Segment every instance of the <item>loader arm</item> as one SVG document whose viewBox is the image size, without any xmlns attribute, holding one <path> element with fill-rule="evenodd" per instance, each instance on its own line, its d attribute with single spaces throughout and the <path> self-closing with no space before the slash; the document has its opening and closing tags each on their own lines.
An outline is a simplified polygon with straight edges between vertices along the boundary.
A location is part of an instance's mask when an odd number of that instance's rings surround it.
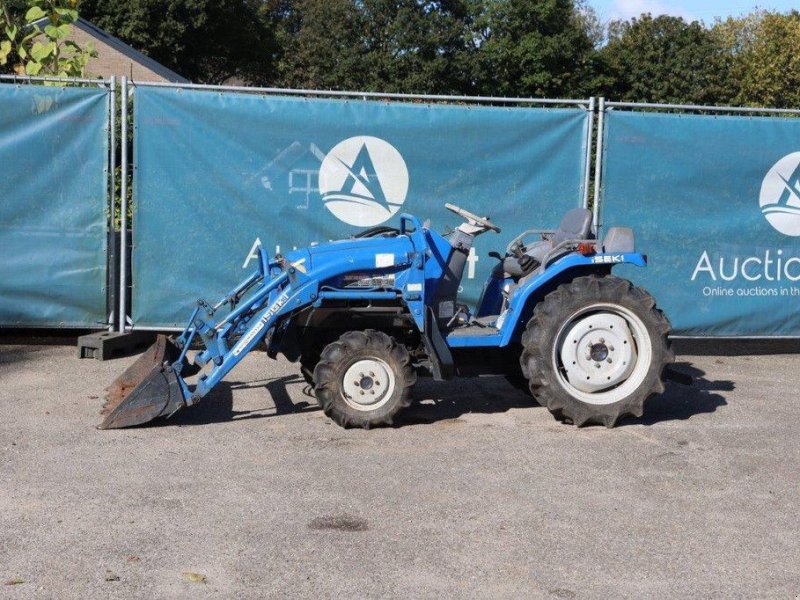
<svg viewBox="0 0 800 600">
<path fill-rule="evenodd" d="M 288 274 L 280 270 L 280 260 L 269 261 L 263 249 L 259 249 L 259 267 L 212 307 L 203 299 L 199 299 L 186 328 L 174 342 L 160 334 L 155 344 L 109 387 L 106 405 L 103 412 L 106 416 L 98 428 L 105 429 L 133 426 L 150 421 L 160 416 L 169 416 L 182 407 L 194 404 L 214 386 L 205 384 L 209 375 L 213 374 L 217 382 L 225 375 L 217 376 L 215 372 L 224 367 L 226 374 L 239 361 L 225 363 L 225 358 L 233 353 L 228 340 L 241 332 L 242 339 L 255 344 L 264 337 L 260 334 L 265 325 L 264 317 L 282 298 L 274 293 L 288 282 Z M 214 366 L 211 373 L 201 376 L 193 391 L 184 379 L 194 374 L 210 361 Z M 188 361 L 187 353 L 194 341 L 202 344 L 205 348 L 196 354 L 192 363 Z M 226 305 L 230 307 L 230 313 L 217 323 L 214 319 L 215 314 Z M 236 356 L 243 355 L 241 349 Z"/>
<path fill-rule="evenodd" d="M 199 402 L 280 323 L 293 312 L 309 307 L 319 307 L 324 300 L 395 300 L 406 304 L 422 331 L 424 327 L 426 232 L 415 217 L 403 214 L 401 235 L 387 243 L 384 251 L 376 255 L 373 249 L 342 243 L 337 252 L 312 254 L 308 249 L 293 251 L 270 261 L 263 249 L 259 248 L 259 268 L 213 306 L 200 299 L 184 331 L 173 343 L 164 336 L 126 372 L 127 378 L 119 377 L 109 388 L 107 414 L 99 429 L 126 427 L 141 424 Z M 378 261 L 390 256 L 392 269 L 398 270 L 398 288 L 387 290 L 338 289 L 326 283 L 349 272 L 375 270 Z M 187 353 L 195 342 L 202 346 L 190 364 Z M 226 304 L 231 311 L 221 319 L 215 321 L 216 313 Z M 193 386 L 185 378 L 206 367 Z M 414 226 L 413 231 L 405 229 L 408 221 Z"/>
</svg>

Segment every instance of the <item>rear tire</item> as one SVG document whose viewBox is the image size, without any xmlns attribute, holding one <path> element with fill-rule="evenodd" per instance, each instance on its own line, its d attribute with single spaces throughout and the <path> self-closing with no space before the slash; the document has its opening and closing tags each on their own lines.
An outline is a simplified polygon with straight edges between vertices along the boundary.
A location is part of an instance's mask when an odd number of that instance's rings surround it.
<svg viewBox="0 0 800 600">
<path fill-rule="evenodd" d="M 664 392 L 663 371 L 674 359 L 669 344 L 670 323 L 649 294 L 626 280 L 611 276 L 601 277 L 594 275 L 577 278 L 550 293 L 537 305 L 522 337 L 523 350 L 520 363 L 533 395 L 556 416 L 579 426 L 596 422 L 613 428 L 619 418 L 629 414 L 639 417 L 643 414 L 645 402 L 651 395 Z"/>
<path fill-rule="evenodd" d="M 410 404 L 410 390 L 416 378 L 407 349 L 385 333 L 374 330 L 345 332 L 337 341 L 325 346 L 313 373 L 315 395 L 325 414 L 342 427 L 360 427 L 365 428 L 392 423 L 395 415 Z"/>
</svg>

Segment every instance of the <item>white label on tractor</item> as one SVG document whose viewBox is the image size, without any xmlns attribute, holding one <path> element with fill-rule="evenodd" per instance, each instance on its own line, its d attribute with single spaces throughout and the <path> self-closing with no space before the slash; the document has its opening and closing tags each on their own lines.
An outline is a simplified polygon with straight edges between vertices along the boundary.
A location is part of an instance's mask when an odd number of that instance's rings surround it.
<svg viewBox="0 0 800 600">
<path fill-rule="evenodd" d="M 256 326 L 247 333 L 239 342 L 233 350 L 233 355 L 238 356 L 244 349 L 264 328 L 267 322 L 285 305 L 288 300 L 288 293 L 283 293 L 276 301 L 273 305 L 259 321 Z"/>
<path fill-rule="evenodd" d="M 624 255 L 602 255 L 593 257 L 592 262 L 595 263 L 611 264 L 612 263 L 620 263 L 624 262 Z"/>
<path fill-rule="evenodd" d="M 378 268 L 390 267 L 394 265 L 395 261 L 394 258 L 394 254 L 385 254 L 381 253 L 375 255 L 375 267 Z"/>
<path fill-rule="evenodd" d="M 422 284 L 420 283 L 411 283 L 407 284 L 406 288 L 408 292 L 421 292 L 422 290 Z"/>
<path fill-rule="evenodd" d="M 371 276 L 365 273 L 351 273 L 343 276 L 342 281 L 345 288 L 360 288 L 358 287 L 369 288 L 394 287 L 395 281 L 395 274 L 391 273 L 380 275 Z"/>
</svg>

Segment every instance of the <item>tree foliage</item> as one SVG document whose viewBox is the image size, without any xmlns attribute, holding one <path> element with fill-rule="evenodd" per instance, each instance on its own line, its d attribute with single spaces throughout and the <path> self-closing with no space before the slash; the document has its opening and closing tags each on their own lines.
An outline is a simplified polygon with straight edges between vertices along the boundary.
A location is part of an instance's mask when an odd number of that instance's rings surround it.
<svg viewBox="0 0 800 600">
<path fill-rule="evenodd" d="M 602 24 L 590 6 L 591 0 L 82 0 L 81 15 L 194 82 L 208 83 L 241 82 L 256 85 L 308 88 L 416 93 L 567 97 L 602 95 L 615 100 L 705 104 L 739 104 L 786 107 L 800 107 L 800 12 L 785 14 L 761 11 L 745 17 L 716 22 L 711 26 L 674 17 L 645 14 L 630 20 Z M 21 42 L 29 7 L 69 4 L 73 11 L 78 0 L 1 0 L 6 41 L 0 45 L 0 71 L 22 63 L 16 49 L 48 59 L 66 57 L 43 42 L 35 51 Z M 24 69 L 75 73 L 81 66 L 79 62 L 64 71 L 37 61 Z M 58 19 L 49 31 L 54 33 L 73 12 L 44 11 Z"/>
<path fill-rule="evenodd" d="M 572 0 L 383 0 L 297 0 L 285 3 L 276 20 L 281 24 L 279 71 L 279 83 L 290 86 L 434 93 L 461 93 L 545 95 L 567 90 L 572 94 L 586 87 L 584 82 L 592 44 L 587 22 Z"/>
<path fill-rule="evenodd" d="M 81 77 L 85 75 L 87 63 L 96 53 L 92 46 L 83 48 L 69 38 L 72 31 L 72 24 L 78 19 L 77 0 L 27 0 L 27 2 L 2 2 L 2 29 L 0 37 L 0 66 L 10 66 L 14 73 L 21 75 L 69 77 Z"/>
<path fill-rule="evenodd" d="M 588 91 L 590 55 L 594 45 L 573 0 L 489 0 L 484 2 L 476 19 L 478 39 L 475 58 L 478 71 L 477 84 L 479 93 L 490 95 L 511 95 L 560 97 L 582 95 Z"/>
<path fill-rule="evenodd" d="M 612 23 L 609 28 L 607 45 L 600 51 L 601 70 L 606 78 L 601 87 L 607 97 L 622 101 L 709 104 L 728 103 L 735 93 L 730 74 L 729 63 L 723 48 L 714 34 L 698 22 L 688 23 L 679 17 L 663 16 L 653 17 L 648 14 L 628 21 Z"/>
<path fill-rule="evenodd" d="M 287 2 L 277 10 L 278 34 L 280 53 L 276 61 L 276 83 L 285 87 L 331 89 L 354 89 L 365 80 L 366 70 L 363 63 L 363 50 L 360 39 L 364 26 L 362 15 L 351 0 L 299 0 L 292 2 Z"/>
<path fill-rule="evenodd" d="M 418 93 L 457 93 L 468 88 L 466 68 L 468 59 L 466 53 L 464 25 L 469 13 L 463 0 L 364 0 L 360 10 L 364 20 L 363 46 L 366 75 L 364 83 L 368 89 L 412 90 Z"/>
<path fill-rule="evenodd" d="M 294 87 L 316 87 L 327 89 L 379 90 L 392 92 L 443 93 L 459 92 L 469 85 L 464 70 L 467 64 L 464 22 L 467 16 L 466 4 L 460 0 L 366 0 L 356 3 L 351 0 L 299 0 L 291 4 L 281 15 L 281 49 L 278 80 L 282 85 Z"/>
<path fill-rule="evenodd" d="M 718 22 L 713 30 L 729 59 L 731 78 L 737 89 L 734 104 L 788 108 L 800 107 L 800 19 L 800 12 L 794 11 L 787 14 L 761 11 L 745 17 Z"/>
<path fill-rule="evenodd" d="M 198 82 L 218 83 L 233 78 L 258 82 L 263 81 L 263 65 L 270 62 L 275 50 L 273 29 L 267 4 L 261 0 L 83 0 L 81 7 L 82 16 L 189 79 Z"/>
</svg>

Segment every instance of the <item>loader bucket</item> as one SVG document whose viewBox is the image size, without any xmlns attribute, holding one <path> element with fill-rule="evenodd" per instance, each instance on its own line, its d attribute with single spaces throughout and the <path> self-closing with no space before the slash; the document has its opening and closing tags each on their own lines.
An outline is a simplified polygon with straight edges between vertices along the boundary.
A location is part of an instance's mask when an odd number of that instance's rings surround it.
<svg viewBox="0 0 800 600">
<path fill-rule="evenodd" d="M 177 375 L 170 365 L 180 357 L 180 350 L 170 339 L 163 335 L 159 335 L 155 343 L 119 377 L 107 388 L 106 402 L 101 413 L 106 417 L 97 428 L 104 429 L 130 427 L 148 422 L 160 416 L 169 415 L 185 405 L 184 399 Z"/>
</svg>

